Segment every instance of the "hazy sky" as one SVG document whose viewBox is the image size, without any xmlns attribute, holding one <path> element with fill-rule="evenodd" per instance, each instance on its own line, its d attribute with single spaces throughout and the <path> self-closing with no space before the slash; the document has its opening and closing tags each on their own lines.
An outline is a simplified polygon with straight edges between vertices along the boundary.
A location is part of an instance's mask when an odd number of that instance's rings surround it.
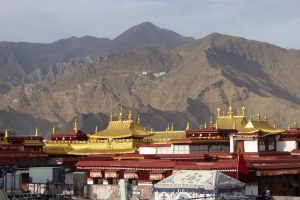
<svg viewBox="0 0 300 200">
<path fill-rule="evenodd" d="M 46 0 L 0 0 L 0 41 L 52 42 L 56 40 L 73 36 L 79 36 L 89 35 L 99 37 L 107 37 L 112 39 L 128 28 L 142 22 L 149 21 L 160 27 L 170 29 L 183 35 L 197 38 L 201 38 L 210 33 L 215 32 L 245 37 L 251 39 L 269 42 L 283 47 L 300 49 L 300 0 L 159 0 Z"/>
</svg>

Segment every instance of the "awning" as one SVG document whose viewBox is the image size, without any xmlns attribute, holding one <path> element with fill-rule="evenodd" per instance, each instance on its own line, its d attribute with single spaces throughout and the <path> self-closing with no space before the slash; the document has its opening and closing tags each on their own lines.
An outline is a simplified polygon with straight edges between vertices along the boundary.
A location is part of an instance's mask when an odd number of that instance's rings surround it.
<svg viewBox="0 0 300 200">
<path fill-rule="evenodd" d="M 163 180 L 165 177 L 165 175 L 164 175 L 166 171 L 162 171 L 164 170 L 160 171 L 154 171 L 150 172 L 149 180 L 156 181 Z"/>
<path fill-rule="evenodd" d="M 137 171 L 125 171 L 124 174 L 124 179 L 138 179 L 138 175 Z"/>
<path fill-rule="evenodd" d="M 119 175 L 117 170 L 105 170 L 105 178 L 118 178 Z"/>
<path fill-rule="evenodd" d="M 295 168 L 293 169 L 282 169 L 266 170 L 257 170 L 256 173 L 257 176 L 277 176 L 281 175 L 296 174 L 300 174 L 300 168 Z"/>
<path fill-rule="evenodd" d="M 100 170 L 91 170 L 90 173 L 90 177 L 93 178 L 102 178 L 103 176 L 102 175 L 102 171 Z"/>
</svg>

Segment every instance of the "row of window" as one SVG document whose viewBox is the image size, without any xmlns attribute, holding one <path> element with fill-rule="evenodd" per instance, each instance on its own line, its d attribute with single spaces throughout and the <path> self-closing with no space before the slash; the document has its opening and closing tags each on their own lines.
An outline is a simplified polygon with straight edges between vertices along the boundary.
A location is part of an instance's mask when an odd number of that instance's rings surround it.
<svg viewBox="0 0 300 200">
<path fill-rule="evenodd" d="M 217 152 L 229 152 L 230 148 L 229 145 L 174 145 L 174 152 L 175 154 L 196 153 L 200 153 Z"/>
</svg>

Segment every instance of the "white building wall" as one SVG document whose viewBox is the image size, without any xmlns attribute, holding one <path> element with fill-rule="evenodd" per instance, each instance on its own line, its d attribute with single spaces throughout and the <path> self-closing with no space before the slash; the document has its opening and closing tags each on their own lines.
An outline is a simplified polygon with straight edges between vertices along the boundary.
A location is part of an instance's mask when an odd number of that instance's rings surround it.
<svg viewBox="0 0 300 200">
<path fill-rule="evenodd" d="M 167 147 L 157 147 L 157 154 L 173 154 L 173 152 L 171 146 Z"/>
<path fill-rule="evenodd" d="M 286 152 L 290 152 L 295 149 L 297 148 L 297 142 L 295 141 L 277 141 L 276 146 L 276 151 Z"/>
<path fill-rule="evenodd" d="M 258 142 L 257 138 L 252 139 L 254 140 L 248 141 L 244 141 L 244 151 L 247 152 L 258 152 Z"/>
<path fill-rule="evenodd" d="M 230 139 L 230 153 L 234 153 L 235 152 L 236 140 L 235 142 L 234 137 L 231 136 Z"/>
<path fill-rule="evenodd" d="M 157 150 L 156 147 L 139 147 L 139 154 L 157 154 Z"/>
</svg>

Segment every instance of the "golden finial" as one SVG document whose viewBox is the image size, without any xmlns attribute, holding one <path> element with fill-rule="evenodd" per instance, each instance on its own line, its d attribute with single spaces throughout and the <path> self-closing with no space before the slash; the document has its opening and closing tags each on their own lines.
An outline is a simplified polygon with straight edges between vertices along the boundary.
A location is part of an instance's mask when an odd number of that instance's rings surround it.
<svg viewBox="0 0 300 200">
<path fill-rule="evenodd" d="M 8 138 L 8 129 L 6 127 L 5 132 L 5 138 Z"/>
<path fill-rule="evenodd" d="M 121 105 L 120 110 L 119 117 L 119 121 L 122 121 L 123 119 L 123 109 Z"/>
<path fill-rule="evenodd" d="M 265 119 L 263 120 L 268 121 L 268 117 L 266 113 L 265 115 Z"/>
<path fill-rule="evenodd" d="M 95 133 L 98 133 L 98 126 L 96 125 L 95 129 Z"/>
<path fill-rule="evenodd" d="M 242 106 L 242 116 L 245 116 L 245 108 L 246 107 Z"/>
<path fill-rule="evenodd" d="M 217 130 L 218 128 L 218 122 L 216 120 L 215 127 Z"/>
<path fill-rule="evenodd" d="M 168 124 L 167 129 L 169 132 L 170 128 L 170 125 Z"/>
<path fill-rule="evenodd" d="M 171 131 L 174 131 L 174 124 L 172 122 L 171 127 Z"/>
<path fill-rule="evenodd" d="M 78 131 L 78 129 L 77 118 L 75 118 L 74 123 L 74 128 L 73 129 L 76 134 Z"/>
<path fill-rule="evenodd" d="M 113 121 L 113 114 L 111 110 L 110 115 L 110 121 Z"/>
<path fill-rule="evenodd" d="M 131 109 L 130 111 L 129 109 L 128 114 L 128 120 L 131 121 L 132 119 Z"/>
<path fill-rule="evenodd" d="M 296 119 L 294 119 L 294 128 L 297 129 L 298 128 L 297 125 Z"/>
<path fill-rule="evenodd" d="M 207 123 L 205 122 L 204 124 L 204 128 L 207 128 Z"/>
<path fill-rule="evenodd" d="M 217 117 L 220 117 L 220 112 L 221 110 L 218 106 L 217 111 Z"/>
<path fill-rule="evenodd" d="M 140 115 L 138 115 L 137 122 L 139 125 L 140 123 Z"/>
<path fill-rule="evenodd" d="M 289 131 L 291 128 L 290 123 L 288 126 Z"/>
<path fill-rule="evenodd" d="M 260 121 L 261 119 L 260 113 L 258 111 L 257 116 L 257 121 Z"/>
<path fill-rule="evenodd" d="M 214 127 L 213 126 L 213 117 L 211 115 L 210 122 L 210 128 Z"/>
<path fill-rule="evenodd" d="M 152 129 L 151 127 L 150 132 L 153 132 L 153 128 Z"/>
<path fill-rule="evenodd" d="M 230 103 L 228 111 L 228 115 L 231 119 L 233 115 L 232 107 L 232 104 L 230 100 Z"/>
<path fill-rule="evenodd" d="M 190 123 L 188 122 L 187 121 L 186 128 L 185 130 L 189 130 L 190 128 Z"/>
<path fill-rule="evenodd" d="M 275 125 L 274 123 L 273 128 L 276 129 L 276 124 Z"/>
<path fill-rule="evenodd" d="M 56 127 L 54 125 L 52 129 L 52 133 L 53 135 L 56 131 Z"/>
<path fill-rule="evenodd" d="M 38 134 L 38 128 L 36 128 L 35 131 L 35 135 L 37 138 Z"/>
<path fill-rule="evenodd" d="M 240 115 L 240 111 L 238 107 L 237 114 L 239 117 Z"/>
</svg>

